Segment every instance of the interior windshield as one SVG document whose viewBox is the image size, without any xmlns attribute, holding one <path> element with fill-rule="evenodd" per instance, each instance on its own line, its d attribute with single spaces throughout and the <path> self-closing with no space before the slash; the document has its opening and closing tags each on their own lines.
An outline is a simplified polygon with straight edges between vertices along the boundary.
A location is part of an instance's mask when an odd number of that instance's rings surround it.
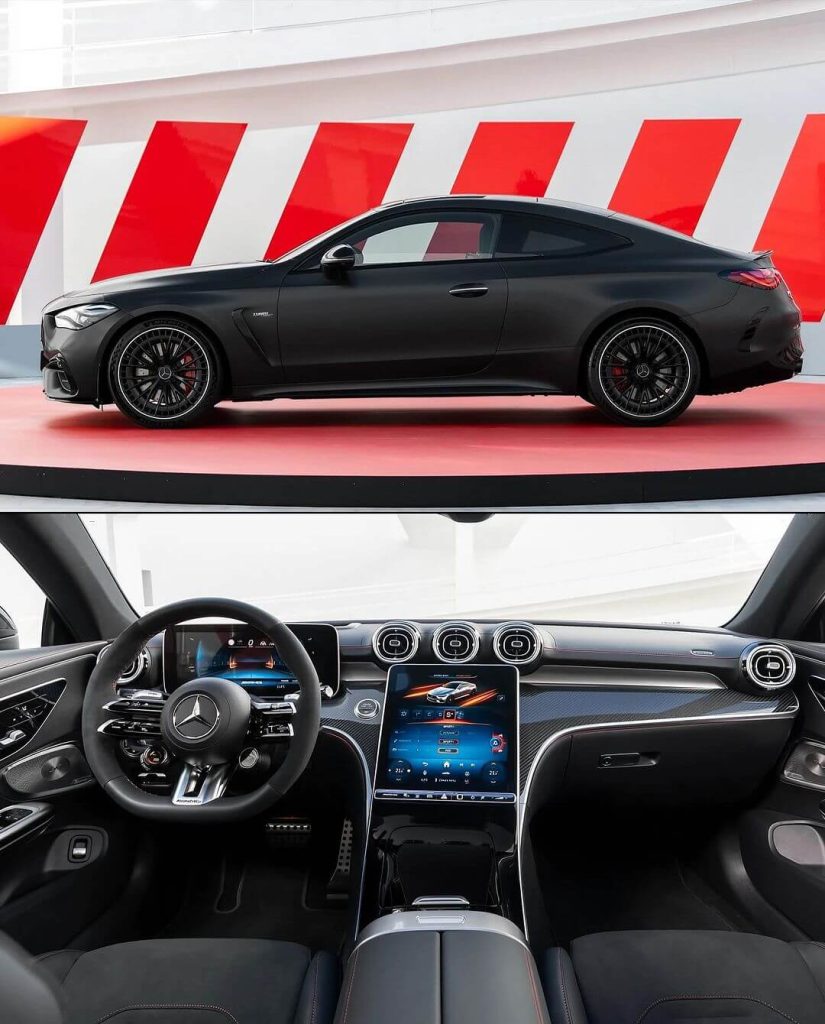
<svg viewBox="0 0 825 1024">
<path fill-rule="evenodd" d="M 477 524 L 458 523 L 438 514 L 149 514 L 85 513 L 82 520 L 138 613 L 185 597 L 216 596 L 243 599 L 288 620 L 348 621 L 400 618 L 518 618 L 553 621 L 588 621 L 703 626 L 718 626 L 728 621 L 744 602 L 790 522 L 790 514 L 604 514 L 500 514 Z"/>
</svg>

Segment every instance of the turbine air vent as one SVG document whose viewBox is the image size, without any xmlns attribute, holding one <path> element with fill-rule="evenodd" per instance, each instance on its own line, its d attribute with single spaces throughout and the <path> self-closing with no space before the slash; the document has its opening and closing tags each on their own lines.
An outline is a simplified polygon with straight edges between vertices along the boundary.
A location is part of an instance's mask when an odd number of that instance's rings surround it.
<svg viewBox="0 0 825 1024">
<path fill-rule="evenodd" d="M 512 665 L 523 665 L 532 662 L 539 656 L 542 646 L 537 630 L 531 624 L 524 622 L 509 622 L 499 627 L 495 632 L 493 638 L 493 650 L 499 660 Z"/>
<path fill-rule="evenodd" d="M 150 656 L 148 650 L 144 648 L 139 653 L 126 667 L 117 680 L 116 686 L 126 686 L 134 682 L 146 672 L 150 664 Z M 110 649 L 111 645 L 107 645 L 98 653 L 97 660 L 98 662 L 106 653 Z"/>
<path fill-rule="evenodd" d="M 385 662 L 394 663 L 407 661 L 414 657 L 418 649 L 420 641 L 420 633 L 414 625 L 408 622 L 399 621 L 388 623 L 378 628 L 373 636 L 372 643 L 373 649 L 378 658 Z"/>
<path fill-rule="evenodd" d="M 434 654 L 441 662 L 454 664 L 467 662 L 473 659 L 478 653 L 480 640 L 478 631 L 472 624 L 461 621 L 452 621 L 440 624 L 434 632 L 432 641 Z"/>
<path fill-rule="evenodd" d="M 742 670 L 747 680 L 760 689 L 773 690 L 786 686 L 793 680 L 796 669 L 795 657 L 785 645 L 760 643 L 752 646 L 743 653 L 742 662 Z"/>
</svg>

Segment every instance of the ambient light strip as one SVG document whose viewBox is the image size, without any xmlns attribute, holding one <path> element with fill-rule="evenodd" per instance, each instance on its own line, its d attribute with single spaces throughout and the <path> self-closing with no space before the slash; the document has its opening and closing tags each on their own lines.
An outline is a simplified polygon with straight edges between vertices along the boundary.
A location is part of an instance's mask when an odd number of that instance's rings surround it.
<svg viewBox="0 0 825 1024">
<path fill-rule="evenodd" d="M 247 127 L 242 123 L 157 121 L 151 132 L 99 258 L 93 277 L 192 264 Z M 415 125 L 408 122 L 323 122 L 318 125 L 263 257 L 274 257 L 383 201 Z M 719 179 L 741 121 L 734 118 L 644 119 L 618 178 L 609 207 L 691 234 L 694 230 Z M 0 324 L 7 321 L 85 129 L 85 120 L 0 117 L 0 231 L 7 257 L 0 266 Z M 819 322 L 825 313 L 825 276 L 821 272 L 819 255 L 825 247 L 825 223 L 820 192 L 809 186 L 825 157 L 825 114 L 806 115 L 754 243 L 755 249 L 771 249 L 807 322 Z M 575 124 L 571 121 L 479 122 L 450 191 L 545 196 Z"/>
</svg>

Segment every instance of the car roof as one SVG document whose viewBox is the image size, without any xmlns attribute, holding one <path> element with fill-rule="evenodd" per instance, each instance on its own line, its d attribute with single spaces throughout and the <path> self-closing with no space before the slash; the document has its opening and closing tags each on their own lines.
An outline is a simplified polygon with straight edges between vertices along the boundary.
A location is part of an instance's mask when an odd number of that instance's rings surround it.
<svg viewBox="0 0 825 1024">
<path fill-rule="evenodd" d="M 411 197 L 392 201 L 381 205 L 378 209 L 386 209 L 404 206 L 421 206 L 451 204 L 463 204 L 470 200 L 481 201 L 480 205 L 511 207 L 523 206 L 527 208 L 534 208 L 538 205 L 552 209 L 591 214 L 610 217 L 616 216 L 615 212 L 590 205 L 541 197 L 521 196 L 501 194 L 475 193 L 450 193 L 452 194 Z"/>
</svg>

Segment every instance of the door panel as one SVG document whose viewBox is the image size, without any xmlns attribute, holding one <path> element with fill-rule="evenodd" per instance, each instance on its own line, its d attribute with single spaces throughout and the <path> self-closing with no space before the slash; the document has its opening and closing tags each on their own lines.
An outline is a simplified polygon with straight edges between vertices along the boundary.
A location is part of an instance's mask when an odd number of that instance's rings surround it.
<svg viewBox="0 0 825 1024">
<path fill-rule="evenodd" d="M 83 755 L 80 737 L 80 718 L 85 687 L 102 643 L 35 650 L 0 652 L 0 740 L 10 732 L 4 716 L 27 714 L 31 717 L 10 727 L 24 732 L 24 736 L 0 752 L 0 931 L 6 932 L 35 954 L 68 946 L 117 900 L 132 870 L 136 836 L 136 822 L 121 813 L 100 790 Z M 23 805 L 38 809 L 15 830 L 2 831 L 4 811 Z"/>
<path fill-rule="evenodd" d="M 278 310 L 278 329 L 286 377 L 290 383 L 385 381 L 455 377 L 482 371 L 490 362 L 497 351 L 507 300 L 507 283 L 501 267 L 491 259 L 453 263 L 430 262 L 397 266 L 363 266 L 333 277 L 318 269 L 290 274 L 282 286 Z M 473 285 L 473 293 L 456 291 Z"/>
<path fill-rule="evenodd" d="M 739 838 L 744 868 L 761 896 L 801 933 L 818 941 L 825 941 L 825 645 L 808 644 L 805 658 L 799 649 L 795 653 L 809 684 L 798 687 L 800 710 L 797 730 L 778 767 L 775 783 L 760 805 L 743 816 L 739 826 Z M 822 661 L 812 658 L 809 653 L 816 647 L 822 648 Z"/>
</svg>

